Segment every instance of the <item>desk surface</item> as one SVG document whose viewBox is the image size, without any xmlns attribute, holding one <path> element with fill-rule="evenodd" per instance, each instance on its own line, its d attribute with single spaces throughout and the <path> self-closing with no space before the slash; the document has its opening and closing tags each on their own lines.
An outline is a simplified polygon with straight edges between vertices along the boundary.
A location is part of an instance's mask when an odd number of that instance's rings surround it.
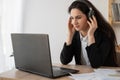
<svg viewBox="0 0 120 80">
<path fill-rule="evenodd" d="M 25 72 L 15 69 L 8 71 L 1 74 L 0 75 L 0 80 L 73 80 L 71 79 L 67 76 L 54 79 L 52 79 L 38 75 L 33 74 Z M 58 65 L 56 66 L 64 67 L 68 68 L 75 69 L 79 70 L 79 73 L 86 73 L 93 72 L 93 68 L 92 68 L 88 66 L 80 65 Z M 120 69 L 120 67 L 116 67 L 115 69 Z M 114 68 L 112 67 L 103 67 L 106 68 Z"/>
</svg>

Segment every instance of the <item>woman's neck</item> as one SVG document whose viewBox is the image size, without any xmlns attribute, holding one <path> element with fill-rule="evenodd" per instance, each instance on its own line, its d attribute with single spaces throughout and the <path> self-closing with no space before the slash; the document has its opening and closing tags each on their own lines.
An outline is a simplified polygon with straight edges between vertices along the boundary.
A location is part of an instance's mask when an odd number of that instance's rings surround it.
<svg viewBox="0 0 120 80">
<path fill-rule="evenodd" d="M 83 37 L 87 36 L 88 30 L 89 30 L 89 26 L 87 24 L 87 27 L 82 30 L 79 31 L 79 34 L 80 32 Z"/>
<path fill-rule="evenodd" d="M 85 32 L 81 32 L 83 31 L 80 32 L 83 37 L 84 37 L 88 34 Z"/>
<path fill-rule="evenodd" d="M 88 29 L 84 30 L 80 31 L 80 32 L 83 37 L 87 36 Z"/>
</svg>

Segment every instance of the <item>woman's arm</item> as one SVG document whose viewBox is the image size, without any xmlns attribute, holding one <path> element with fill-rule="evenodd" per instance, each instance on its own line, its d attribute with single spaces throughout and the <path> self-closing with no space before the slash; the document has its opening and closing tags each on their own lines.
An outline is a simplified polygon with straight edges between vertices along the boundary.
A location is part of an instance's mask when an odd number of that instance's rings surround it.
<svg viewBox="0 0 120 80">
<path fill-rule="evenodd" d="M 65 43 L 62 50 L 60 57 L 60 59 L 63 65 L 64 63 L 65 65 L 71 62 L 73 57 L 73 53 L 74 51 L 72 47 L 74 46 L 72 44 L 68 46 L 65 44 L 67 43 Z"/>
<path fill-rule="evenodd" d="M 91 45 L 86 47 L 87 53 L 88 53 L 88 57 L 90 61 L 92 67 L 96 68 L 104 65 L 105 62 L 108 57 L 108 55 L 112 54 L 110 53 L 111 49 L 111 44 L 109 39 L 105 39 L 107 37 L 103 37 L 101 38 L 105 38 L 100 40 L 102 41 L 99 42 L 99 44 L 95 43 L 91 44 Z M 98 34 L 99 40 L 101 37 L 101 35 L 100 37 Z"/>
</svg>

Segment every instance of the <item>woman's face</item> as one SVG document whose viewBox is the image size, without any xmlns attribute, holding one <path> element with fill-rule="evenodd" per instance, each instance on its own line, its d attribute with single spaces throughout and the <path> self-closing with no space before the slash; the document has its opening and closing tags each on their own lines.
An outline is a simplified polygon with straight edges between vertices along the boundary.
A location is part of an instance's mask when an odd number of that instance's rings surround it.
<svg viewBox="0 0 120 80">
<path fill-rule="evenodd" d="M 80 31 L 85 31 L 89 29 L 88 23 L 87 22 L 87 18 L 85 14 L 83 14 L 83 12 L 78 9 L 75 8 L 71 10 L 70 14 L 71 24 L 74 26 L 75 30 Z"/>
</svg>

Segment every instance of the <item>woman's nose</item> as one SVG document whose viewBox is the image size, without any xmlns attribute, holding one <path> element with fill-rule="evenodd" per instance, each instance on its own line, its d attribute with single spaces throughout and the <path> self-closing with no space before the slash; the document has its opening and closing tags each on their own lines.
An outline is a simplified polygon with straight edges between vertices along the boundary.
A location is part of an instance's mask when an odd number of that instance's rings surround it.
<svg viewBox="0 0 120 80">
<path fill-rule="evenodd" d="M 77 25 L 78 23 L 77 19 L 73 19 L 73 25 Z"/>
</svg>

